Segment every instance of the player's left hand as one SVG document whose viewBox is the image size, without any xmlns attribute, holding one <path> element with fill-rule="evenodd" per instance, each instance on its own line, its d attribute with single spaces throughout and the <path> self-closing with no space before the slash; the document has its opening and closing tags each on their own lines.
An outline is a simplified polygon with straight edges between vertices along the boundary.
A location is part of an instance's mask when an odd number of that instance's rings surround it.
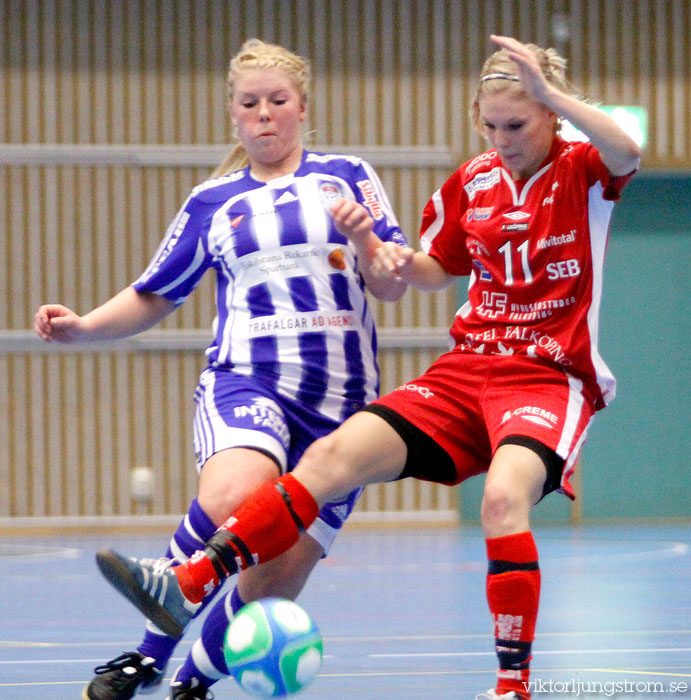
<svg viewBox="0 0 691 700">
<path fill-rule="evenodd" d="M 335 226 L 340 233 L 356 244 L 360 241 L 364 240 L 371 231 L 374 223 L 366 208 L 357 202 L 349 199 L 339 198 L 330 209 L 330 213 L 333 218 Z"/>
<path fill-rule="evenodd" d="M 396 243 L 390 242 L 384 242 L 377 249 L 371 266 L 373 274 L 381 278 L 388 279 L 397 279 L 405 281 L 406 275 L 412 264 L 415 251 L 411 248 L 406 246 L 401 246 Z"/>
<path fill-rule="evenodd" d="M 526 45 L 511 37 L 492 35 L 490 40 L 500 48 L 506 49 L 509 53 L 509 58 L 518 66 L 518 75 L 523 89 L 530 97 L 542 103 L 550 88 L 534 53 L 528 49 Z"/>
</svg>

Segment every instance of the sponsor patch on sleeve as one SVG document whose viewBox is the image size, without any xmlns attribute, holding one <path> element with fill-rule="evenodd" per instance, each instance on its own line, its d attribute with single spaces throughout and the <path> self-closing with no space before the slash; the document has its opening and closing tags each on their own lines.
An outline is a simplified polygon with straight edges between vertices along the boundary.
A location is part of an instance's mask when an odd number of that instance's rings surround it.
<svg viewBox="0 0 691 700">
<path fill-rule="evenodd" d="M 373 218 L 376 220 L 382 219 L 384 215 L 381 204 L 378 199 L 373 186 L 370 180 L 362 180 L 357 182 L 357 184 L 363 196 L 365 206 L 368 208 Z"/>
</svg>

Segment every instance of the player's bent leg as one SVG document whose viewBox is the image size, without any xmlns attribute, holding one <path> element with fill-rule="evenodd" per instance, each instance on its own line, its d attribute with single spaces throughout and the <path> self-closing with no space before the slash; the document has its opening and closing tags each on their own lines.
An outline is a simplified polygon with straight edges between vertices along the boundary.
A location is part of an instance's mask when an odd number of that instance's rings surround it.
<svg viewBox="0 0 691 700">
<path fill-rule="evenodd" d="M 198 551 L 187 563 L 174 567 L 164 567 L 154 560 L 127 558 L 112 550 L 102 550 L 96 554 L 97 563 L 105 578 L 152 622 L 171 636 L 179 636 L 199 608 L 204 598 L 213 593 L 223 579 L 258 563 L 270 560 L 290 548 L 318 515 L 319 507 L 310 494 L 290 473 L 262 486 L 237 510 L 235 514 L 208 542 L 203 551 Z"/>
<path fill-rule="evenodd" d="M 407 447 L 404 441 L 385 419 L 370 412 L 362 411 L 353 415 L 335 431 L 313 443 L 308 449 L 292 473 L 309 491 L 320 504 L 338 500 L 360 486 L 393 480 L 399 477 L 404 468 L 407 456 Z"/>
<path fill-rule="evenodd" d="M 98 666 L 95 670 L 95 676 L 83 690 L 83 697 L 87 700 L 127 700 L 137 693 L 151 693 L 158 687 L 165 673 L 167 665 L 180 639 L 167 635 L 160 629 L 148 621 L 143 639 L 134 651 L 128 652 Z M 186 561 L 199 547 L 201 542 L 208 540 L 217 528 L 195 498 L 170 540 L 164 559 L 168 561 L 174 558 L 178 561 Z"/>
<path fill-rule="evenodd" d="M 231 514 L 260 484 L 277 477 L 279 473 L 278 464 L 264 453 L 253 449 L 241 448 L 228 448 L 214 454 L 206 461 L 201 471 L 198 498 L 193 501 L 188 512 L 171 539 L 166 556 L 154 565 L 159 568 L 173 558 L 179 563 L 186 562 L 214 534 L 217 529 Z M 84 696 L 89 700 L 127 700 L 136 692 L 152 692 L 159 681 L 183 631 L 173 636 L 149 622 L 144 636 L 137 650 L 99 666 L 95 678 L 84 688 Z M 116 567 L 128 578 L 127 567 L 119 567 L 117 558 L 106 557 L 99 565 L 111 571 Z M 193 615 L 198 615 L 214 596 L 208 596 Z M 184 619 L 176 619 L 173 624 L 183 627 Z M 122 668 L 122 659 L 126 656 L 127 664 Z"/>
<path fill-rule="evenodd" d="M 101 551 L 96 557 L 106 578 L 161 629 L 182 630 L 201 602 L 227 577 L 258 563 L 268 561 L 290 548 L 317 517 L 321 505 L 350 491 L 361 484 L 388 480 L 400 476 L 408 450 L 401 437 L 383 419 L 373 415 L 361 413 L 353 416 L 334 433 L 316 442 L 293 472 L 261 486 L 210 539 L 205 548 L 185 564 L 163 572 L 155 570 L 150 563 L 125 558 L 110 550 Z"/>
<path fill-rule="evenodd" d="M 363 484 L 388 480 L 399 476 L 405 463 L 407 448 L 405 442 L 389 424 L 378 416 L 363 412 L 354 415 L 335 431 L 313 443 L 292 472 L 258 489 L 250 500 L 245 502 L 208 542 L 204 556 L 176 572 L 185 594 L 193 601 L 224 578 L 259 562 L 266 562 L 292 547 L 300 535 L 314 522 L 322 505 L 343 497 Z"/>
</svg>

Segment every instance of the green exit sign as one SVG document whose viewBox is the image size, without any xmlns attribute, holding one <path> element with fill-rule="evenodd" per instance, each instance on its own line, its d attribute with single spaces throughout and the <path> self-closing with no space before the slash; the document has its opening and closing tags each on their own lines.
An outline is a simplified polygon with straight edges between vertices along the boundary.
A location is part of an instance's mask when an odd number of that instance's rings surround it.
<svg viewBox="0 0 691 700">
<path fill-rule="evenodd" d="M 647 142 L 647 112 L 644 107 L 636 106 L 618 106 L 602 105 L 597 108 L 609 115 L 636 143 L 641 148 L 645 146 Z M 587 141 L 588 139 L 583 133 L 567 121 L 563 119 L 561 131 L 561 134 L 564 139 L 570 141 Z"/>
</svg>

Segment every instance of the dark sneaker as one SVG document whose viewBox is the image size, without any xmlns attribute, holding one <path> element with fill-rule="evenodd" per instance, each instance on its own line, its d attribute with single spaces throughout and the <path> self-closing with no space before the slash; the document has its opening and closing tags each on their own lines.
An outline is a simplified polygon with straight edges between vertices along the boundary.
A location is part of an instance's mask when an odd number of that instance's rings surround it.
<svg viewBox="0 0 691 700">
<path fill-rule="evenodd" d="M 170 694 L 165 700 L 213 700 L 214 696 L 209 690 L 200 685 L 198 680 L 194 679 L 187 684 L 177 680 L 178 674 L 182 667 L 179 667 L 171 680 Z"/>
<path fill-rule="evenodd" d="M 155 660 L 150 657 L 146 657 L 137 652 L 125 652 L 120 656 L 94 669 L 96 676 L 82 691 L 82 700 L 130 700 L 136 692 L 151 693 L 157 689 L 163 678 L 163 672 L 153 667 Z"/>
<path fill-rule="evenodd" d="M 186 599 L 181 590 L 171 566 L 173 562 L 169 559 L 137 559 L 133 557 L 127 558 L 112 550 L 101 550 L 96 555 L 97 564 L 105 578 L 152 622 L 168 635 L 177 638 L 181 636 L 185 628 L 201 605 L 192 603 Z"/>
</svg>

